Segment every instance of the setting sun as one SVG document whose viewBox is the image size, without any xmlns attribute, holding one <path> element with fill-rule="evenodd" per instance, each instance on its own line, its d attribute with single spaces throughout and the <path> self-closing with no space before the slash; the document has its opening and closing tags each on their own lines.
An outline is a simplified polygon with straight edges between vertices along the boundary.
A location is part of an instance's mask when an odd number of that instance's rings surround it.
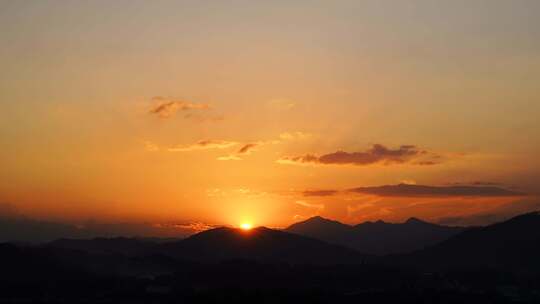
<svg viewBox="0 0 540 304">
<path fill-rule="evenodd" d="M 252 225 L 248 223 L 242 223 L 240 226 L 241 229 L 244 230 L 250 230 L 252 229 Z"/>
</svg>

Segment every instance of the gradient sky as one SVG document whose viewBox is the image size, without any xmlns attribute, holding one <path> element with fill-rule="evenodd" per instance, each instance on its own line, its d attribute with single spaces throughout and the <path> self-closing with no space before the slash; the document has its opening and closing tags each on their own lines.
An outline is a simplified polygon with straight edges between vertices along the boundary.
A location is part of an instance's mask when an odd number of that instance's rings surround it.
<svg viewBox="0 0 540 304">
<path fill-rule="evenodd" d="M 0 1 L 0 106 L 0 202 L 29 217 L 77 222 L 92 219 L 104 221 L 178 222 L 237 225 L 243 222 L 278 227 L 318 214 L 348 223 L 380 219 L 397 222 L 413 216 L 447 224 L 486 223 L 512 214 L 540 208 L 538 197 L 540 186 L 540 1 L 194 1 Z M 435 186 L 464 185 L 499 187 L 528 195 L 442 195 L 416 196 L 358 193 L 347 189 L 404 183 Z"/>
</svg>

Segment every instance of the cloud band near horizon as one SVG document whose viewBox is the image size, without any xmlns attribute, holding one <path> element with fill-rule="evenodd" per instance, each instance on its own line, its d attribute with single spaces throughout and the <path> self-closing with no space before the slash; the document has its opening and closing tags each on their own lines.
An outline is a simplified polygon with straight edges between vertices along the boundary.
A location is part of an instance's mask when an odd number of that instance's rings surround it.
<svg viewBox="0 0 540 304">
<path fill-rule="evenodd" d="M 500 187 L 490 186 L 437 186 L 421 185 L 399 184 L 397 185 L 387 185 L 367 187 L 360 187 L 349 189 L 343 191 L 337 190 L 307 190 L 302 192 L 302 196 L 322 197 L 333 196 L 342 193 L 351 193 L 371 195 L 382 197 L 466 197 L 500 197 L 527 196 L 527 194 L 509 190 Z"/>
</svg>

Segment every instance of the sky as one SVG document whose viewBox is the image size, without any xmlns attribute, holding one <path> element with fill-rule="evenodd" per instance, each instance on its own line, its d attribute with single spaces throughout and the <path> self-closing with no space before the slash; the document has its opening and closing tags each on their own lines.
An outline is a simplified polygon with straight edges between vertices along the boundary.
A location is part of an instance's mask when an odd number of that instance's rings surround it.
<svg viewBox="0 0 540 304">
<path fill-rule="evenodd" d="M 540 89 L 540 1 L 498 1 L 383 1 L 1 1 L 0 6 L 0 107 L 0 212 L 44 220 L 68 222 L 147 223 L 157 227 L 179 224 L 199 229 L 214 225 L 238 225 L 245 223 L 279 228 L 318 215 L 351 224 L 378 219 L 397 223 L 413 216 L 447 225 L 487 224 L 515 214 L 540 209 Z"/>
</svg>

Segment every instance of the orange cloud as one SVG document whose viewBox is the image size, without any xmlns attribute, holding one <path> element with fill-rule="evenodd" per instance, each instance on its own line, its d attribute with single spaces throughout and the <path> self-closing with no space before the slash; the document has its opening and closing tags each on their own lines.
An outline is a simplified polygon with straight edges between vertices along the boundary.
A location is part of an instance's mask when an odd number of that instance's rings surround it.
<svg viewBox="0 0 540 304">
<path fill-rule="evenodd" d="M 331 196 L 335 195 L 340 191 L 334 190 L 307 190 L 303 192 L 304 197 L 305 196 Z"/>
<path fill-rule="evenodd" d="M 184 230 L 191 231 L 191 233 L 196 233 L 211 229 L 216 228 L 216 226 L 207 224 L 202 222 L 192 222 L 192 223 L 170 224 L 154 224 L 154 227 L 164 229 L 179 229 Z"/>
<path fill-rule="evenodd" d="M 227 155 L 219 157 L 216 159 L 225 161 L 230 160 L 242 160 L 241 156 L 250 154 L 255 151 L 258 147 L 266 145 L 275 144 L 280 144 L 286 141 L 290 141 L 308 138 L 311 134 L 300 132 L 284 132 L 279 135 L 279 139 L 269 140 L 264 141 L 264 140 L 245 143 L 239 150 L 232 154 Z"/>
<path fill-rule="evenodd" d="M 158 96 L 152 98 L 152 101 L 157 104 L 149 111 L 150 114 L 154 114 L 162 118 L 168 118 L 174 116 L 178 111 L 201 110 L 206 110 L 211 107 L 207 104 L 201 104 L 167 98 L 165 97 Z"/>
<path fill-rule="evenodd" d="M 243 146 L 238 150 L 237 154 L 248 154 L 255 150 L 255 148 L 260 144 L 256 143 L 248 143 Z"/>
<path fill-rule="evenodd" d="M 216 140 L 201 140 L 194 144 L 186 145 L 179 145 L 168 149 L 168 151 L 173 152 L 184 152 L 197 150 L 220 149 L 226 149 L 234 146 L 238 144 L 238 143 L 234 141 Z"/>
<path fill-rule="evenodd" d="M 440 156 L 424 150 L 419 149 L 413 145 L 403 145 L 396 149 L 390 149 L 380 144 L 375 144 L 369 150 L 358 152 L 349 152 L 339 151 L 332 153 L 319 156 L 308 154 L 302 156 L 288 157 L 284 157 L 278 160 L 279 163 L 290 164 L 297 164 L 350 165 L 364 166 L 378 163 L 382 163 L 387 165 L 392 164 L 412 163 L 419 165 L 431 165 L 438 164 L 441 160 Z"/>
<path fill-rule="evenodd" d="M 308 203 L 304 201 L 300 200 L 296 201 L 295 203 L 298 205 L 309 208 L 318 210 L 322 210 L 324 209 L 324 205 L 322 204 L 316 204 Z"/>
<path fill-rule="evenodd" d="M 233 154 L 232 155 L 228 155 L 217 157 L 217 160 L 224 161 L 239 161 L 243 159 Z"/>
<path fill-rule="evenodd" d="M 305 139 L 312 137 L 312 134 L 298 131 L 294 132 L 284 132 L 279 135 L 279 138 L 282 140 L 295 140 L 300 139 L 298 140 Z"/>
<path fill-rule="evenodd" d="M 149 141 L 143 141 L 143 143 L 145 147 L 146 150 L 150 152 L 155 152 L 160 150 L 160 147 L 157 145 Z"/>
<path fill-rule="evenodd" d="M 256 147 L 263 144 L 265 144 L 261 142 L 257 143 L 252 143 L 244 144 L 236 153 L 228 155 L 218 157 L 217 159 L 223 161 L 231 161 L 229 160 L 237 161 L 242 160 L 241 155 L 247 155 L 251 154 L 251 152 L 255 151 Z"/>
<path fill-rule="evenodd" d="M 373 195 L 385 197 L 494 197 L 517 196 L 523 196 L 524 194 L 497 187 L 489 186 L 432 186 L 405 184 L 400 184 L 396 185 L 388 185 L 373 187 L 361 187 L 349 190 L 350 192 Z"/>
<path fill-rule="evenodd" d="M 470 185 L 435 186 L 421 185 L 417 185 L 413 183 L 402 183 L 395 185 L 387 185 L 368 187 L 361 187 L 345 190 L 332 189 L 318 190 L 306 190 L 301 192 L 302 195 L 308 197 L 325 197 L 341 195 L 346 195 L 352 193 L 377 196 L 380 197 L 392 197 L 415 198 L 419 197 L 434 198 L 438 197 L 442 198 L 451 197 L 512 197 L 527 196 L 526 194 L 505 189 L 500 187 L 492 186 Z"/>
</svg>

